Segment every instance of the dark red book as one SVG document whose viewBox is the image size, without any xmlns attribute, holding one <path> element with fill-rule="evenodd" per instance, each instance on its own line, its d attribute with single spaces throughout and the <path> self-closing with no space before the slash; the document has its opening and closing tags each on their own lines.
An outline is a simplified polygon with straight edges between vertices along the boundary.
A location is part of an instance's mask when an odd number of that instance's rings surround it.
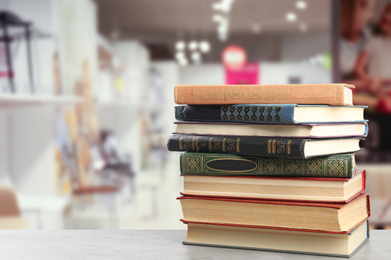
<svg viewBox="0 0 391 260">
<path fill-rule="evenodd" d="M 182 207 L 185 222 L 195 222 L 252 226 L 275 227 L 294 229 L 301 229 L 316 230 L 334 232 L 342 232 L 350 230 L 370 216 L 370 212 L 369 195 L 362 193 L 346 204 L 342 203 L 303 202 L 281 201 L 254 199 L 220 198 L 216 197 L 186 196 L 179 197 Z"/>
</svg>

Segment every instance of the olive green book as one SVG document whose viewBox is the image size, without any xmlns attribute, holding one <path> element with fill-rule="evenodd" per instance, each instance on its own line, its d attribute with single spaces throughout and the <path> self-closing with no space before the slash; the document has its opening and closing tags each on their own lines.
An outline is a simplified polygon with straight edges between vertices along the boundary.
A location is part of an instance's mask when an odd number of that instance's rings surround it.
<svg viewBox="0 0 391 260">
<path fill-rule="evenodd" d="M 198 153 L 188 152 L 181 154 L 180 161 L 181 175 L 198 175 L 202 176 L 206 175 L 215 176 L 269 176 L 292 177 L 323 177 L 350 178 L 354 176 L 356 166 L 355 162 L 354 153 L 344 154 L 340 154 L 322 157 L 318 157 L 307 159 L 292 159 L 269 157 L 255 157 L 239 156 L 230 154 Z"/>
</svg>

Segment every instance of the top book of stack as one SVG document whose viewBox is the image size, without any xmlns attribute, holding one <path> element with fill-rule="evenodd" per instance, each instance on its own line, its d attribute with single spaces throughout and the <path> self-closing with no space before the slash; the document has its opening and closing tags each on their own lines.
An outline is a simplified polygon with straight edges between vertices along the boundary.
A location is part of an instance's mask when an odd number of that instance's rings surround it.
<svg viewBox="0 0 391 260">
<path fill-rule="evenodd" d="M 344 105 L 352 105 L 352 93 L 353 85 L 343 84 L 291 84 L 287 85 L 199 85 L 177 85 L 174 92 L 176 104 L 200 105 L 247 104 L 314 104 L 339 106 Z"/>
</svg>

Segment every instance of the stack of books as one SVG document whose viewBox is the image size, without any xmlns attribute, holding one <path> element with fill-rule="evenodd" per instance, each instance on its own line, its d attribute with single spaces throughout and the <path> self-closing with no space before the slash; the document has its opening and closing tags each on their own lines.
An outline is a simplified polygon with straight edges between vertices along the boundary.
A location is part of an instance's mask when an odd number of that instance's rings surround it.
<svg viewBox="0 0 391 260">
<path fill-rule="evenodd" d="M 188 225 L 187 239 L 184 244 L 254 249 L 338 256 L 352 256 L 369 238 L 368 219 L 370 215 L 369 198 L 364 192 L 366 187 L 366 172 L 355 167 L 354 153 L 360 150 L 359 141 L 367 135 L 367 124 L 363 117 L 364 106 L 352 106 L 352 85 L 340 84 L 309 84 L 305 85 L 260 85 L 198 86 L 180 85 L 175 87 L 175 103 L 182 105 L 175 108 L 177 130 L 168 140 L 169 151 L 185 151 L 181 154 L 180 167 L 184 182 L 184 191 L 180 199 L 184 217 L 182 221 Z"/>
</svg>

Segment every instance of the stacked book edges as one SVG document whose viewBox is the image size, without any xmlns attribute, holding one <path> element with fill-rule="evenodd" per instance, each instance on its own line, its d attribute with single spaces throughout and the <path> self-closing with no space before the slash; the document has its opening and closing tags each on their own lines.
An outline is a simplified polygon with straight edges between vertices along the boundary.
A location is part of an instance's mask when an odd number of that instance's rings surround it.
<svg viewBox="0 0 391 260">
<path fill-rule="evenodd" d="M 273 251 L 345 257 L 350 257 L 365 244 L 369 237 L 370 199 L 366 191 L 366 172 L 362 169 L 357 169 L 354 154 L 361 150 L 359 142 L 368 135 L 368 125 L 363 115 L 365 106 L 354 106 L 352 102 L 352 85 L 340 84 L 296 84 L 290 85 L 211 85 L 203 86 L 181 85 L 175 87 L 175 102 L 180 105 L 175 107 L 176 129 L 168 141 L 168 150 L 182 152 L 180 159 L 180 172 L 184 182 L 184 189 L 179 198 L 183 212 L 183 221 L 188 227 L 187 239 L 183 244 Z"/>
<path fill-rule="evenodd" d="M 189 245 L 220 247 L 243 249 L 249 249 L 281 252 L 322 255 L 341 257 L 350 257 L 356 253 L 368 240 L 369 236 L 369 230 L 368 221 L 365 220 L 357 225 L 349 232 L 337 232 L 310 230 L 301 230 L 273 227 L 275 228 L 253 226 L 226 224 L 206 223 L 182 220 L 188 226 L 187 239 L 182 244 Z"/>
<path fill-rule="evenodd" d="M 258 199 L 248 199 L 224 197 L 191 196 L 187 195 L 179 197 L 182 207 L 184 218 L 180 220 L 188 226 L 187 240 L 183 244 L 194 245 L 215 246 L 233 248 L 252 249 L 324 255 L 346 257 L 352 256 L 369 238 L 368 219 L 370 215 L 369 194 L 361 193 L 347 203 L 333 203 L 302 201 L 282 201 Z"/>
</svg>

